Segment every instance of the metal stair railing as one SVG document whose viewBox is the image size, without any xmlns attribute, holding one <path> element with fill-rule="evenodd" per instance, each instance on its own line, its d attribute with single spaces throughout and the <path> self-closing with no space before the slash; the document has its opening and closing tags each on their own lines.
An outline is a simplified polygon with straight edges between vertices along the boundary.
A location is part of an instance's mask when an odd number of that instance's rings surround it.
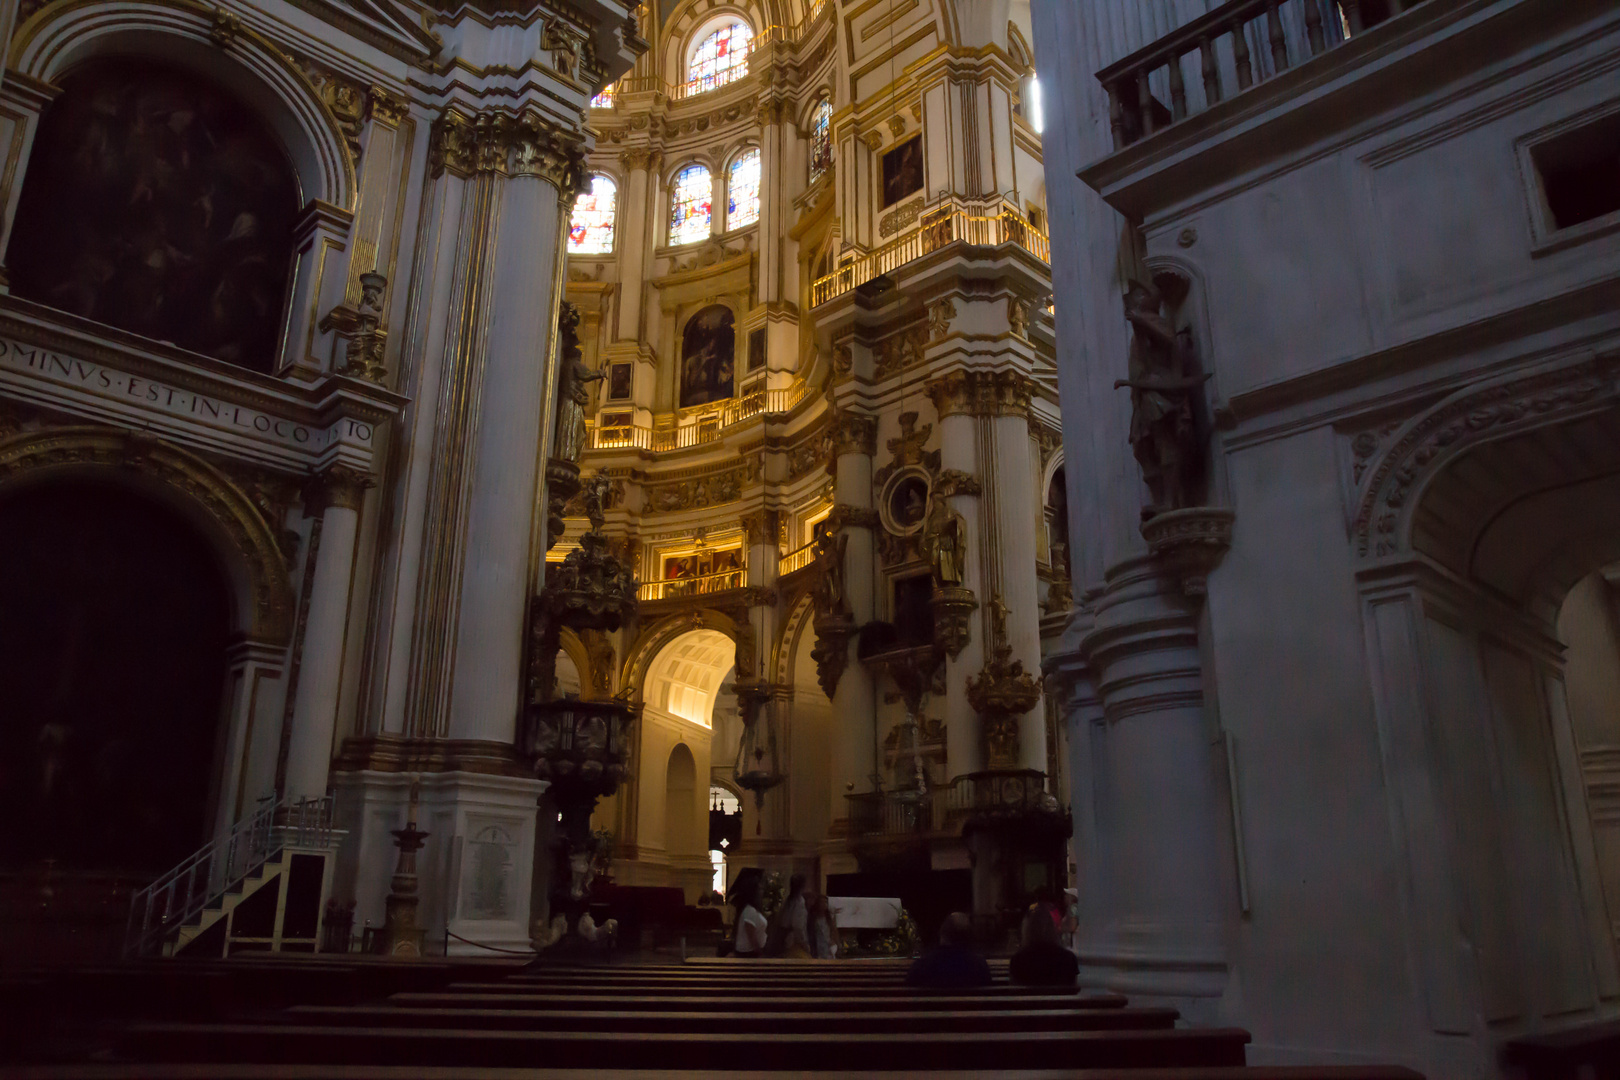
<svg viewBox="0 0 1620 1080">
<path fill-rule="evenodd" d="M 148 886 L 132 895 L 124 947 L 125 958 L 148 955 L 173 933 L 243 879 L 279 849 L 288 846 L 329 846 L 332 834 L 331 795 L 313 798 L 284 797 L 276 802 L 266 798 L 252 816 L 237 822 L 226 836 L 216 838 Z"/>
</svg>

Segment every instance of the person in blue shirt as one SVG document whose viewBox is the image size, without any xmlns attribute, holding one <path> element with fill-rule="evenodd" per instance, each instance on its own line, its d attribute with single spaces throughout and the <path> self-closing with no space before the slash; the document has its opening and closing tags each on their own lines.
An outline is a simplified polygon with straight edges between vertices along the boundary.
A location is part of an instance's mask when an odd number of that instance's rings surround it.
<svg viewBox="0 0 1620 1080">
<path fill-rule="evenodd" d="M 913 962 L 905 978 L 908 985 L 922 988 L 953 989 L 973 988 L 989 985 L 992 979 L 989 963 L 972 948 L 973 931 L 969 915 L 956 911 L 946 918 L 941 927 L 939 945 Z"/>
</svg>

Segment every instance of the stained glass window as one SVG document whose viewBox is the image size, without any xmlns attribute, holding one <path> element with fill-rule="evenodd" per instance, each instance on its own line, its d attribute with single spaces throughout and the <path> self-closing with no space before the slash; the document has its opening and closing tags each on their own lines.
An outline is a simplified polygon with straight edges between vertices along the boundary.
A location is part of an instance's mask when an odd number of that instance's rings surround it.
<svg viewBox="0 0 1620 1080">
<path fill-rule="evenodd" d="M 809 182 L 813 185 L 825 174 L 832 164 L 832 145 L 830 127 L 832 108 L 829 100 L 823 98 L 814 108 L 811 118 L 809 157 Z"/>
<path fill-rule="evenodd" d="M 578 195 L 572 211 L 568 247 L 569 253 L 598 254 L 611 252 L 613 244 L 616 186 L 607 176 L 596 175 L 591 177 L 589 188 Z"/>
<path fill-rule="evenodd" d="M 589 104 L 591 108 L 612 108 L 615 102 L 616 94 L 616 83 L 612 83 L 603 88 L 601 92 L 592 97 Z"/>
<path fill-rule="evenodd" d="M 675 177 L 672 193 L 669 244 L 674 245 L 687 244 L 707 238 L 711 232 L 711 209 L 712 185 L 709 170 L 698 163 L 683 168 Z"/>
<path fill-rule="evenodd" d="M 745 22 L 735 22 L 719 28 L 700 41 L 691 54 L 688 63 L 687 93 L 699 93 L 710 90 L 748 74 L 748 58 L 753 32 Z"/>
<path fill-rule="evenodd" d="M 758 148 L 746 151 L 731 163 L 728 184 L 728 198 L 726 228 L 732 230 L 752 224 L 758 220 L 760 208 L 761 157 Z"/>
</svg>

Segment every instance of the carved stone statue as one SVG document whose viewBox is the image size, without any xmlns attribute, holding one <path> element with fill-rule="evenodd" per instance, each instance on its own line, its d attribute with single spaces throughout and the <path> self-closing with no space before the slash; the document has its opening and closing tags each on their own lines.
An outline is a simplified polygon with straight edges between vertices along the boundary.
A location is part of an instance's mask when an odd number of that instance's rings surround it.
<svg viewBox="0 0 1620 1080">
<path fill-rule="evenodd" d="M 1154 503 L 1143 511 L 1143 517 L 1198 504 L 1205 456 L 1199 439 L 1192 400 L 1209 376 L 1197 374 L 1189 335 L 1179 335 L 1161 312 L 1163 298 L 1154 284 L 1137 281 L 1132 283 L 1124 299 L 1125 314 L 1134 331 L 1129 357 L 1129 379 L 1116 381 L 1115 388 L 1130 387 L 1133 411 L 1130 433 L 1133 448 Z"/>
<path fill-rule="evenodd" d="M 613 482 L 604 471 L 600 470 L 584 485 L 582 494 L 584 499 L 586 515 L 591 523 L 591 530 L 599 533 L 605 523 L 605 511 L 611 503 Z"/>
<path fill-rule="evenodd" d="M 577 463 L 585 447 L 585 408 L 589 403 L 588 383 L 606 378 L 604 372 L 591 369 L 584 363 L 577 333 L 579 314 L 577 308 L 564 301 L 559 316 L 559 384 L 555 457 Z"/>
<path fill-rule="evenodd" d="M 847 534 L 839 531 L 836 535 L 822 525 L 818 529 L 814 544 L 814 563 L 818 574 L 813 600 L 817 615 L 838 615 L 847 611 L 847 596 L 844 577 L 844 555 L 848 542 Z"/>
<path fill-rule="evenodd" d="M 935 584 L 939 586 L 958 586 L 963 579 L 966 545 L 965 522 L 961 515 L 952 510 L 943 496 L 935 494 L 931 497 L 929 512 L 924 531 L 924 549 L 932 569 Z"/>
</svg>

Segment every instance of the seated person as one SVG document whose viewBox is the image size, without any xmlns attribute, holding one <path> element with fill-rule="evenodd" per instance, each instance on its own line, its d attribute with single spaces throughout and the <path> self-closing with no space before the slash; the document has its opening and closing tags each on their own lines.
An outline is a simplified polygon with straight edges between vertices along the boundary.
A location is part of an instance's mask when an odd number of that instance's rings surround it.
<svg viewBox="0 0 1620 1080">
<path fill-rule="evenodd" d="M 736 923 L 732 955 L 740 957 L 758 957 L 764 954 L 767 938 L 767 920 L 760 910 L 763 906 L 761 882 L 757 876 L 752 876 L 740 882 L 733 899 L 738 913 Z"/>
<path fill-rule="evenodd" d="M 1030 985 L 1075 986 L 1079 963 L 1075 955 L 1059 943 L 1059 933 L 1049 911 L 1040 905 L 1033 905 L 1025 915 L 1021 931 L 1021 947 L 1010 960 L 1009 973 L 1012 982 Z"/>
<path fill-rule="evenodd" d="M 972 925 L 969 916 L 961 912 L 954 912 L 946 918 L 940 929 L 940 944 L 913 962 L 906 976 L 907 985 L 924 988 L 947 989 L 971 988 L 989 985 L 992 980 L 989 964 L 972 948 Z"/>
</svg>

